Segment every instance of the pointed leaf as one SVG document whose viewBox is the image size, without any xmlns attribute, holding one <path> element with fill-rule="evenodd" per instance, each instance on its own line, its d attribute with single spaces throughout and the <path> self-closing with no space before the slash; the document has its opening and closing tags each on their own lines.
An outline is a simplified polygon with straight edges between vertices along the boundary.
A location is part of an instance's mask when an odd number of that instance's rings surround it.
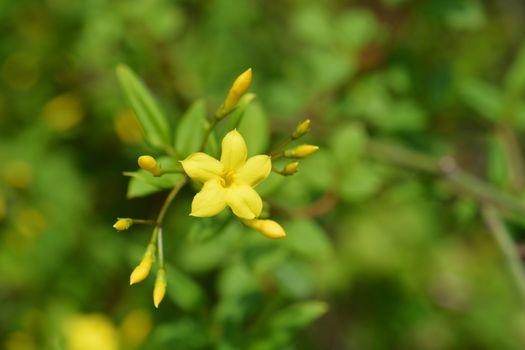
<svg viewBox="0 0 525 350">
<path fill-rule="evenodd" d="M 190 154 L 198 151 L 203 139 L 207 123 L 206 118 L 206 103 L 201 99 L 193 103 L 183 115 L 177 127 L 175 134 L 175 149 L 179 152 L 180 156 L 184 158 Z"/>
<path fill-rule="evenodd" d="M 165 150 L 169 146 L 170 134 L 169 125 L 166 118 L 158 106 L 153 97 L 144 84 L 135 74 L 130 68 L 124 65 L 119 65 L 116 70 L 118 80 L 124 93 L 144 131 L 145 140 L 150 146 L 159 150 Z"/>
</svg>

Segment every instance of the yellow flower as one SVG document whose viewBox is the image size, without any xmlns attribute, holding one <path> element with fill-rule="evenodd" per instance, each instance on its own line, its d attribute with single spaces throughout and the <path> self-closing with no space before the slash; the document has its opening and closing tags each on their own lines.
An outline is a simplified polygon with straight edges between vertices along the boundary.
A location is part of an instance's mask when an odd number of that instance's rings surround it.
<svg viewBox="0 0 525 350">
<path fill-rule="evenodd" d="M 204 184 L 201 190 L 193 199 L 191 216 L 206 217 L 218 215 L 226 206 L 230 207 L 234 214 L 240 218 L 249 220 L 256 218 L 260 215 L 263 206 L 261 198 L 254 188 L 268 176 L 271 171 L 271 158 L 266 155 L 257 155 L 247 159 L 247 149 L 245 141 L 237 130 L 233 130 L 222 139 L 222 152 L 220 161 L 202 152 L 194 153 L 181 162 L 183 168 L 187 175 L 194 180 Z"/>
</svg>

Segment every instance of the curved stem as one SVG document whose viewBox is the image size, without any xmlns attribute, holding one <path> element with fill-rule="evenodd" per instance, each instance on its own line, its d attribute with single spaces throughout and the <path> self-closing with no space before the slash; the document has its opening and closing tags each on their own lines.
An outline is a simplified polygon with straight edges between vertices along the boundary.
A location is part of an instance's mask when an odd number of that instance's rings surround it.
<svg viewBox="0 0 525 350">
<path fill-rule="evenodd" d="M 293 141 L 293 139 L 292 137 L 288 137 L 280 144 L 270 152 L 270 157 L 271 155 L 272 159 L 277 159 L 273 157 L 277 157 L 278 153 L 279 152 L 291 142 Z"/>
<path fill-rule="evenodd" d="M 157 245 L 159 260 L 159 268 L 163 268 L 164 264 L 163 250 L 162 233 L 162 227 L 165 216 L 172 202 L 180 190 L 185 185 L 187 181 L 186 175 L 183 179 L 176 183 L 166 198 L 157 217 L 157 218 L 150 241 L 149 245 Z"/>
<path fill-rule="evenodd" d="M 170 192 L 166 198 L 157 217 L 157 227 L 161 227 L 166 214 L 173 200 L 181 189 L 186 183 L 187 181 L 187 177 L 185 176 L 184 178 L 177 183 L 175 185 Z"/>
</svg>

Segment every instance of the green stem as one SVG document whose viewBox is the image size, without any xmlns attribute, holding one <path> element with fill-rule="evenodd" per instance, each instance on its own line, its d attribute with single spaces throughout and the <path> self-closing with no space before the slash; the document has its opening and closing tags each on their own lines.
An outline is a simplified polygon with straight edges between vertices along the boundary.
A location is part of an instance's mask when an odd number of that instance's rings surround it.
<svg viewBox="0 0 525 350">
<path fill-rule="evenodd" d="M 166 214 L 173 200 L 181 189 L 186 183 L 187 181 L 187 177 L 185 177 L 178 182 L 177 182 L 168 195 L 165 200 L 157 217 L 157 227 L 161 227 Z"/>
<path fill-rule="evenodd" d="M 279 145 L 271 151 L 270 155 L 274 160 L 274 156 L 277 156 L 279 152 L 291 142 L 293 141 L 293 138 L 290 136 L 287 138 Z"/>
<path fill-rule="evenodd" d="M 217 124 L 219 120 L 220 119 L 214 118 L 213 119 L 208 126 L 208 127 L 205 132 L 202 142 L 199 149 L 202 151 L 206 145 L 210 135 L 213 130 Z"/>
<path fill-rule="evenodd" d="M 159 260 L 158 261 L 158 269 L 164 269 L 164 263 L 163 244 L 163 238 L 162 234 L 163 232 L 162 227 L 159 227 L 157 231 L 158 231 L 157 235 L 158 237 L 157 252 Z"/>
<path fill-rule="evenodd" d="M 155 225 L 156 223 L 156 221 L 155 220 L 141 219 L 136 219 L 132 218 L 131 221 L 132 219 L 133 224 L 140 224 Z"/>
<path fill-rule="evenodd" d="M 177 158 L 177 152 L 173 146 L 169 145 L 168 147 L 167 145 L 166 151 L 165 149 L 166 153 L 167 154 L 173 158 Z"/>
<path fill-rule="evenodd" d="M 496 209 L 490 205 L 484 205 L 482 208 L 482 214 L 486 224 L 493 236 L 503 254 L 506 259 L 520 294 L 525 302 L 525 270 L 517 250 L 505 225 L 503 220 Z"/>
<path fill-rule="evenodd" d="M 157 177 L 161 176 L 165 174 L 183 174 L 186 173 L 182 170 L 184 169 L 170 169 L 164 170 L 162 169 L 160 174 Z"/>
<path fill-rule="evenodd" d="M 276 154 L 272 154 L 271 156 L 271 160 L 275 160 L 283 157 L 284 156 L 284 152 L 280 152 Z"/>
<path fill-rule="evenodd" d="M 157 217 L 156 224 L 153 230 L 152 236 L 149 245 L 157 245 L 159 260 L 159 268 L 163 268 L 164 266 L 163 246 L 162 235 L 162 227 L 165 216 L 171 204 L 178 193 L 181 189 L 187 182 L 187 177 L 185 177 L 176 183 L 166 198 Z"/>
</svg>

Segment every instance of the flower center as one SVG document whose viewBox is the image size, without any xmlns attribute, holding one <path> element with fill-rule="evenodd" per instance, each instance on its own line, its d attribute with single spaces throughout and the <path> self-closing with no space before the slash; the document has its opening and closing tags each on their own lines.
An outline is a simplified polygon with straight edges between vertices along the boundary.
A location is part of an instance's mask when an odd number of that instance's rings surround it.
<svg viewBox="0 0 525 350">
<path fill-rule="evenodd" d="M 225 187 L 229 187 L 233 184 L 234 180 L 234 173 L 232 172 L 227 172 L 223 177 L 223 186 Z"/>
</svg>

